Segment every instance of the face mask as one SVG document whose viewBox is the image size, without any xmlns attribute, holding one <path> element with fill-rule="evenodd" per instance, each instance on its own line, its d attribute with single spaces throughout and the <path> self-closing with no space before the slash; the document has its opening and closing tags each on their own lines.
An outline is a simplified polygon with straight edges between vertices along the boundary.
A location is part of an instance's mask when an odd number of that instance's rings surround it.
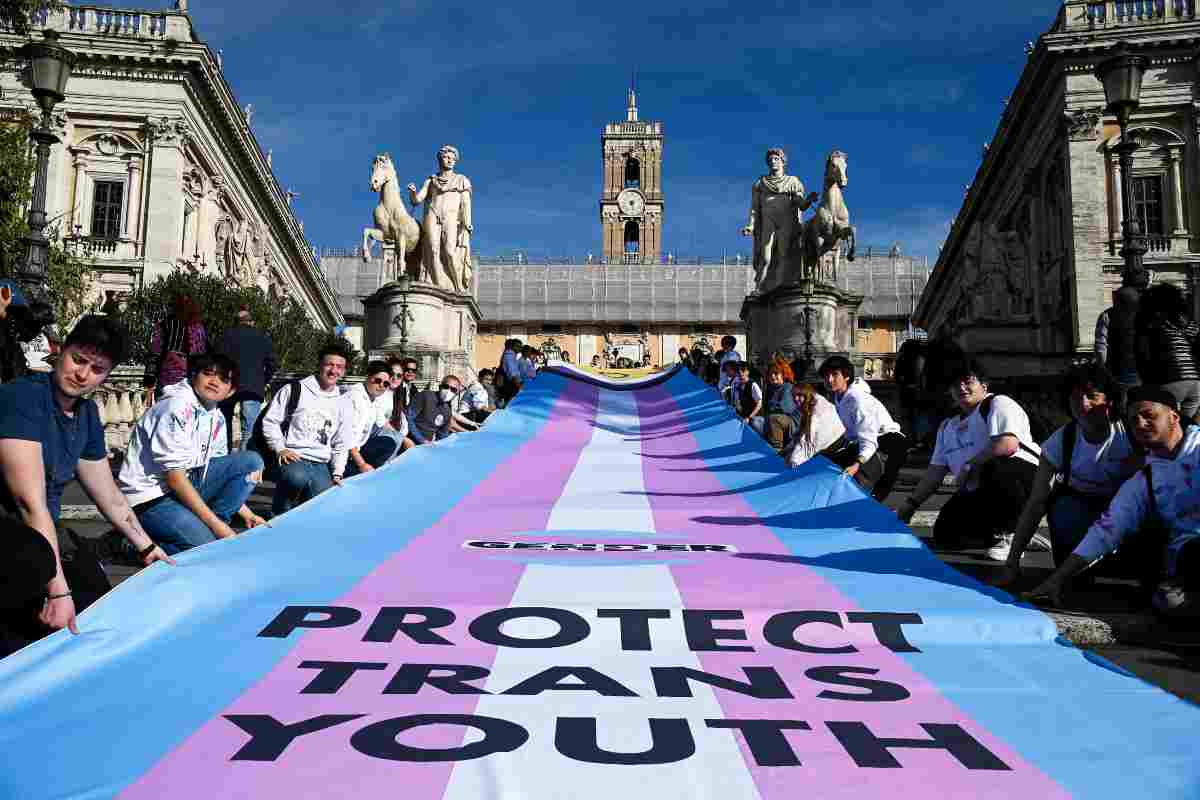
<svg viewBox="0 0 1200 800">
<path fill-rule="evenodd" d="M 440 397 L 443 402 L 451 402 L 455 396 L 455 392 L 450 389 L 444 389 L 440 391 Z"/>
</svg>

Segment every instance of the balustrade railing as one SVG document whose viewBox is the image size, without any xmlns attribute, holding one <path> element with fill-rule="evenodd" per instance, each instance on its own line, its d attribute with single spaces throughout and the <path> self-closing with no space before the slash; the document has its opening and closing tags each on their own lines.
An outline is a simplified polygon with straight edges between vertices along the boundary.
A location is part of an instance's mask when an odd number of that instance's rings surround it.
<svg viewBox="0 0 1200 800">
<path fill-rule="evenodd" d="M 1196 0 L 1083 0 L 1083 2 L 1068 2 L 1066 8 L 1066 27 L 1106 27 L 1136 25 L 1193 20 L 1196 15 Z"/>
<path fill-rule="evenodd" d="M 94 34 L 165 39 L 167 33 L 167 15 L 148 11 L 115 9 L 92 6 L 69 6 L 62 9 L 66 23 L 65 30 L 72 33 Z"/>
</svg>

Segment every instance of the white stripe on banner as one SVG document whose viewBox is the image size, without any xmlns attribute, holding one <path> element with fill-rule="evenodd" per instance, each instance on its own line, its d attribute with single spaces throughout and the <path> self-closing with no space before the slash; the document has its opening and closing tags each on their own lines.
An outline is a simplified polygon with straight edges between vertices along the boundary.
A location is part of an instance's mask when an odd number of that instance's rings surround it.
<svg viewBox="0 0 1200 800">
<path fill-rule="evenodd" d="M 760 796 L 733 736 L 710 735 L 703 720 L 724 717 L 711 688 L 693 683 L 694 698 L 666 699 L 656 698 L 650 671 L 651 666 L 701 668 L 699 660 L 687 647 L 679 612 L 683 604 L 667 565 L 604 566 L 605 554 L 529 554 L 530 561 L 554 560 L 556 564 L 530 563 L 520 581 L 511 605 L 567 608 L 587 618 L 593 628 L 589 637 L 576 645 L 549 649 L 499 649 L 486 689 L 494 693 L 480 698 L 476 714 L 514 721 L 530 731 L 529 743 L 511 753 L 456 764 L 445 795 L 446 800 L 504 800 L 535 797 L 541 800 L 621 800 L 638 796 L 658 800 L 751 800 Z M 592 531 L 642 536 L 635 542 L 654 539 L 655 529 L 642 477 L 640 444 L 633 440 L 639 430 L 636 402 L 632 393 L 601 390 L 597 422 L 615 429 L 596 428 L 548 521 L 549 539 L 555 531 Z M 697 755 L 679 762 L 647 768 L 588 764 L 566 758 L 555 750 L 555 720 L 564 717 L 596 718 L 598 746 L 619 753 L 648 751 L 652 743 L 647 719 L 667 717 L 688 718 L 696 743 Z M 500 696 L 502 692 L 550 667 L 592 666 L 639 695 L 635 697 L 604 697 L 593 691 L 550 690 L 535 696 Z M 597 619 L 597 608 L 629 608 L 630 598 L 638 598 L 638 606 L 671 610 L 672 620 L 651 620 L 652 651 L 622 652 L 617 619 Z M 505 633 L 530 638 L 555 634 L 556 624 L 522 619 L 504 626 Z M 569 676 L 563 684 L 578 682 Z"/>
</svg>

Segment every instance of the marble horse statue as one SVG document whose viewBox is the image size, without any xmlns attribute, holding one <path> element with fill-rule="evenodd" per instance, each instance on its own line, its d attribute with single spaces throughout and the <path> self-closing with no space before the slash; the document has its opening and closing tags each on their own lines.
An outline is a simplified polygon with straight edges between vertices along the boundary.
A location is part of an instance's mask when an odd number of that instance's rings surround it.
<svg viewBox="0 0 1200 800">
<path fill-rule="evenodd" d="M 844 201 L 843 190 L 847 184 L 847 155 L 839 150 L 833 150 L 826 159 L 823 190 L 820 203 L 815 215 L 804 224 L 802 234 L 804 275 L 831 281 L 833 276 L 818 276 L 818 270 L 822 256 L 838 248 L 840 242 L 847 241 L 847 261 L 855 260 L 855 228 L 850 224 L 848 210 Z M 840 254 L 835 251 L 835 259 Z"/>
<path fill-rule="evenodd" d="M 381 153 L 374 158 L 370 182 L 371 190 L 379 194 L 379 202 L 374 210 L 373 217 L 376 227 L 363 229 L 362 258 L 369 261 L 371 241 L 395 245 L 395 259 L 381 282 L 385 283 L 397 280 L 402 268 L 414 279 L 419 278 L 420 264 L 420 252 L 419 247 L 420 225 L 406 210 L 401 196 L 398 177 L 389 153 Z"/>
</svg>

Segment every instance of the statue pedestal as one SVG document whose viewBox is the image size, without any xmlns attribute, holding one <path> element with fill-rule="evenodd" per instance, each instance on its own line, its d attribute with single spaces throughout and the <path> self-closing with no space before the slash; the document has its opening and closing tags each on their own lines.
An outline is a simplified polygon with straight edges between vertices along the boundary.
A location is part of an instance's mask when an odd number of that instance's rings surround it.
<svg viewBox="0 0 1200 800">
<path fill-rule="evenodd" d="M 364 348 L 371 357 L 385 357 L 400 354 L 417 358 L 421 365 L 420 382 L 439 380 L 448 374 L 456 374 L 466 382 L 472 374 L 471 369 L 476 333 L 481 313 L 474 297 L 455 293 L 422 283 L 412 283 L 406 291 L 397 283 L 391 281 L 363 301 L 365 314 Z M 405 310 L 408 316 L 406 330 L 401 324 Z"/>
<path fill-rule="evenodd" d="M 844 354 L 854 360 L 854 336 L 857 320 L 857 312 L 863 297 L 828 284 L 809 282 L 782 286 L 762 294 L 752 293 L 744 299 L 740 314 L 747 331 L 747 358 L 762 365 L 768 364 L 774 353 L 779 352 L 789 359 L 806 356 L 806 307 L 811 324 L 811 352 L 813 360 L 809 374 L 811 378 L 823 359 L 833 354 Z"/>
</svg>

